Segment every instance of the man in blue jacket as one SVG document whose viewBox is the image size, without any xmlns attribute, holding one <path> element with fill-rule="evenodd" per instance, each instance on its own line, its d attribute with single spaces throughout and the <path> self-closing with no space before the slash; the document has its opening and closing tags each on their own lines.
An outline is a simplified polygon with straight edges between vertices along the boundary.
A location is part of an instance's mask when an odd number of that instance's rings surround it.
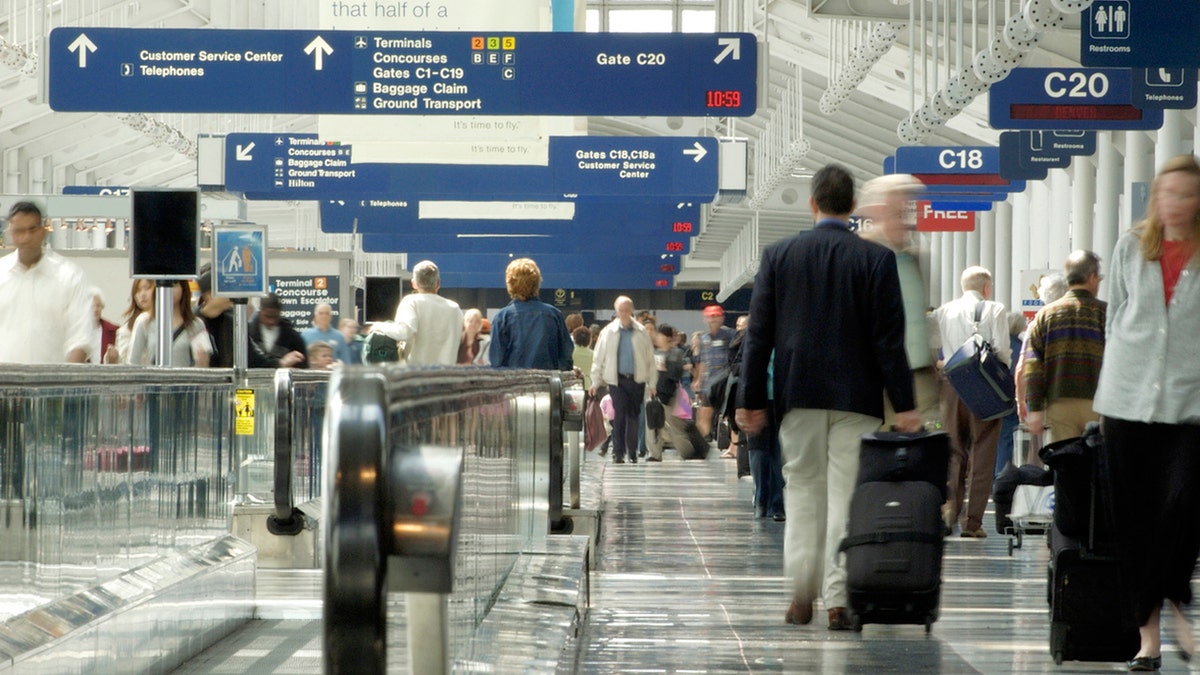
<svg viewBox="0 0 1200 675">
<path fill-rule="evenodd" d="M 896 427 L 903 431 L 917 431 L 921 424 L 915 405 L 904 340 L 905 320 L 894 252 L 853 234 L 847 222 L 855 204 L 853 177 L 837 164 L 819 170 L 812 179 L 810 205 L 816 227 L 770 246 L 763 252 L 752 295 L 749 324 L 743 348 L 743 366 L 737 423 L 748 435 L 759 433 L 766 421 L 768 363 L 774 349 L 774 406 L 780 423 L 779 440 L 784 466 L 786 521 L 784 547 L 785 575 L 791 579 L 792 603 L 786 615 L 787 623 L 809 624 L 815 599 L 823 597 L 831 631 L 850 628 L 844 570 L 837 547 L 845 535 L 850 499 L 857 480 L 860 436 L 878 429 L 883 417 L 883 390 L 896 411 Z"/>
</svg>

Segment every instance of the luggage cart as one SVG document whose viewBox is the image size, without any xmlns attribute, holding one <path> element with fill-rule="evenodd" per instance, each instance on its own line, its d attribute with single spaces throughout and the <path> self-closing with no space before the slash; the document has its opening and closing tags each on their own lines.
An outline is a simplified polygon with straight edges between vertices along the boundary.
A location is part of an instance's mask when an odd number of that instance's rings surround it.
<svg viewBox="0 0 1200 675">
<path fill-rule="evenodd" d="M 1009 517 L 1012 523 L 1008 533 L 1008 556 L 1012 555 L 1014 550 L 1022 548 L 1026 535 L 1044 535 L 1048 533 L 1053 522 L 1054 498 L 1054 485 L 1021 484 L 1016 487 Z M 1040 435 L 1035 437 L 1030 433 L 1027 426 L 1022 423 L 1014 431 L 1013 461 L 1019 462 L 1029 457 L 1035 457 L 1042 444 Z M 1047 474 L 1047 483 L 1051 477 Z"/>
</svg>

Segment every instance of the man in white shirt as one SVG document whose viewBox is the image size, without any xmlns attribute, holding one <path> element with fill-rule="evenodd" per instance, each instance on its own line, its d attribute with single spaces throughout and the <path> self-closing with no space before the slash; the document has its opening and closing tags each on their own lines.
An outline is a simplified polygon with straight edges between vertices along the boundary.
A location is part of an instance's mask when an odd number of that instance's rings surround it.
<svg viewBox="0 0 1200 675">
<path fill-rule="evenodd" d="M 943 512 L 947 528 L 951 528 L 962 514 L 961 537 L 986 538 L 982 523 L 985 508 L 991 492 L 995 461 L 1002 419 L 980 420 L 968 410 L 952 387 L 943 382 L 942 391 L 942 412 L 945 428 L 950 437 L 951 453 L 948 486 L 948 500 Z M 1003 304 L 991 300 L 994 290 L 991 273 L 983 267 L 974 266 L 966 269 L 961 276 L 962 297 L 945 303 L 934 311 L 933 316 L 939 327 L 940 346 L 943 358 L 938 367 L 976 332 L 975 314 L 978 306 L 982 303 L 981 314 L 977 329 L 980 336 L 991 345 L 999 359 L 1011 368 L 1012 359 L 1007 311 Z"/>
<path fill-rule="evenodd" d="M 16 251 L 0 259 L 0 362 L 25 364 L 82 363 L 88 361 L 99 328 L 95 325 L 91 287 L 78 267 L 55 252 L 43 247 L 46 233 L 43 215 L 39 207 L 31 202 L 23 201 L 14 204 L 8 215 L 8 241 L 16 247 Z"/>
<path fill-rule="evenodd" d="M 399 304 L 394 322 L 378 323 L 372 327 L 372 332 L 382 332 L 403 345 L 402 361 L 412 365 L 455 365 L 462 336 L 464 320 L 462 311 L 458 304 L 439 295 L 440 285 L 440 271 L 432 261 L 424 260 L 414 266 L 411 282 L 414 292 L 405 296 Z"/>
</svg>

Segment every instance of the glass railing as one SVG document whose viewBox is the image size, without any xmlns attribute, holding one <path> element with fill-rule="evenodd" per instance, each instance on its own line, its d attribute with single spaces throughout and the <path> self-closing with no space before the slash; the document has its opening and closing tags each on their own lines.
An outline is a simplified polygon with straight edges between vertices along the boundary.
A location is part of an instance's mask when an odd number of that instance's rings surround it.
<svg viewBox="0 0 1200 675">
<path fill-rule="evenodd" d="M 433 611 L 408 614 L 410 636 L 416 620 L 428 623 L 424 636 L 442 635 L 418 651 L 444 664 L 468 646 L 476 628 L 487 614 L 520 553 L 546 537 L 561 514 L 562 468 L 561 373 L 478 369 L 346 369 L 330 382 L 324 511 L 326 539 L 325 652 L 327 672 L 384 672 L 387 637 L 384 618 L 387 590 L 440 594 L 444 616 Z M 452 523 L 442 518 L 449 508 L 432 460 L 449 454 L 461 469 L 459 518 Z M 412 665 L 413 672 L 442 672 L 435 664 Z M 440 549 L 429 540 L 448 537 L 448 545 Z"/>
<path fill-rule="evenodd" d="M 229 433 L 231 373 L 192 369 L 151 369 L 115 366 L 7 367 L 0 374 L 0 546 L 0 586 L 4 588 L 0 610 L 4 619 L 58 597 L 64 596 L 174 551 L 215 539 L 228 533 L 237 462 Z"/>
</svg>

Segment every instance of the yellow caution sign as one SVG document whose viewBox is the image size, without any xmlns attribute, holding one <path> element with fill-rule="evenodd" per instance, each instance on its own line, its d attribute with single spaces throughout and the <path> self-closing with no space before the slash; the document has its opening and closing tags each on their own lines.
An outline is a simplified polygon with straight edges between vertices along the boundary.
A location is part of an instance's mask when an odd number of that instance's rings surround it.
<svg viewBox="0 0 1200 675">
<path fill-rule="evenodd" d="M 239 436 L 253 436 L 255 431 L 255 393 L 253 389 L 237 389 L 235 393 L 235 434 Z"/>
</svg>

